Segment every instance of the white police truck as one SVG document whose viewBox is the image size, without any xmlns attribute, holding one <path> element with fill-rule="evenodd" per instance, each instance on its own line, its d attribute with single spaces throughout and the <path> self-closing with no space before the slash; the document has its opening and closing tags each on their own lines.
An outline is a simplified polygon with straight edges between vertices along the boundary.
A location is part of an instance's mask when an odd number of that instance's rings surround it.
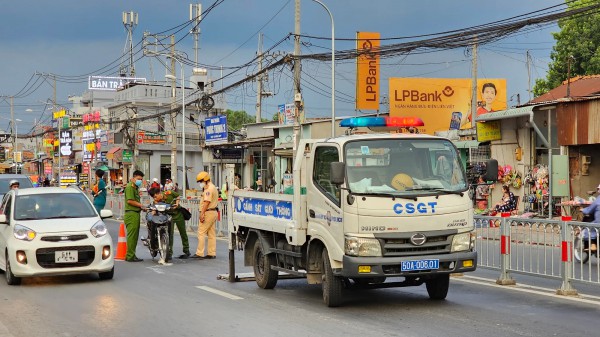
<svg viewBox="0 0 600 337">
<path fill-rule="evenodd" d="M 257 284 L 262 288 L 269 289 L 276 286 L 280 272 L 306 278 L 309 284 L 321 284 L 324 302 L 331 307 L 339 306 L 343 300 L 343 292 L 354 287 L 370 288 L 416 286 L 425 285 L 430 299 L 442 300 L 447 296 L 450 274 L 475 271 L 477 262 L 477 253 L 474 249 L 473 203 L 468 192 L 469 187 L 459 153 L 450 140 L 427 135 L 404 133 L 379 133 L 375 134 L 355 134 L 320 140 L 301 140 L 295 157 L 293 171 L 294 195 L 237 190 L 229 200 L 229 229 L 234 246 L 244 250 L 244 264 L 253 267 Z M 359 118 L 342 121 L 342 126 L 357 127 L 369 124 Z"/>
</svg>

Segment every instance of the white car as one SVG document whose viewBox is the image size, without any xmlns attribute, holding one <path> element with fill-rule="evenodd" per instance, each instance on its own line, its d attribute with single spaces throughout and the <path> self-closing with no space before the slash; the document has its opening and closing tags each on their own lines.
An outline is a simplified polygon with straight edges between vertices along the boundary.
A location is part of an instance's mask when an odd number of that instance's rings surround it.
<svg viewBox="0 0 600 337">
<path fill-rule="evenodd" d="M 112 279 L 114 274 L 114 260 L 112 239 L 105 224 L 102 219 L 112 217 L 111 210 L 102 210 L 99 215 L 90 200 L 77 188 L 48 187 L 14 190 L 9 191 L 4 197 L 0 206 L 0 273 L 4 271 L 8 285 L 19 285 L 22 277 L 98 273 L 101 280 Z"/>
</svg>

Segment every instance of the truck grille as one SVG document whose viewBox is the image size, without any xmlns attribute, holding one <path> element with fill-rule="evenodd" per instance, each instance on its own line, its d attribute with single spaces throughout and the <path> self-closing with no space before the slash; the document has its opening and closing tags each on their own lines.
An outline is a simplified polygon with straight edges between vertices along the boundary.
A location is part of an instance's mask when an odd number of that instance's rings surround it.
<svg viewBox="0 0 600 337">
<path fill-rule="evenodd" d="M 431 235 L 424 233 L 427 237 L 427 241 L 423 245 L 419 246 L 414 245 L 410 242 L 410 238 L 414 233 L 408 234 L 400 234 L 394 238 L 388 237 L 382 237 L 376 234 L 376 237 L 381 241 L 383 250 L 383 256 L 394 257 L 436 254 L 448 253 L 450 252 L 453 235 L 447 233 Z"/>
<path fill-rule="evenodd" d="M 90 265 L 94 261 L 95 257 L 95 246 L 68 246 L 66 247 L 40 248 L 36 252 L 36 258 L 39 265 L 44 268 L 60 268 L 81 267 Z M 55 251 L 65 251 L 67 250 L 78 250 L 78 262 L 72 263 L 55 263 Z"/>
</svg>

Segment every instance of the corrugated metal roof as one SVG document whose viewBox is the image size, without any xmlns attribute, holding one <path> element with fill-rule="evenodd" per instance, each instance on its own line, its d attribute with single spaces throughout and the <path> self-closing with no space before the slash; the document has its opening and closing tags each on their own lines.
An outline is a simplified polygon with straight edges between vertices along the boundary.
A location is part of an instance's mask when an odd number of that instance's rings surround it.
<svg viewBox="0 0 600 337">
<path fill-rule="evenodd" d="M 600 74 L 580 77 L 572 78 L 570 84 L 570 97 L 574 100 L 581 98 L 600 94 Z M 531 104 L 554 102 L 568 100 L 567 95 L 567 83 L 566 81 L 561 85 L 551 90 L 545 94 L 537 97 L 526 104 Z"/>
</svg>

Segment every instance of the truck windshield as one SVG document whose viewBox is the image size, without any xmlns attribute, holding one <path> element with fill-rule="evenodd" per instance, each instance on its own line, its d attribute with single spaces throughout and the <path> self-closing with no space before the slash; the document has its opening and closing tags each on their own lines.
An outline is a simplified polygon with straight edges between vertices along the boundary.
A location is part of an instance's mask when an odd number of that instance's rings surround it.
<svg viewBox="0 0 600 337">
<path fill-rule="evenodd" d="M 346 144 L 344 153 L 346 166 L 346 176 L 348 187 L 353 193 L 381 194 L 405 196 L 412 196 L 435 193 L 458 192 L 465 191 L 468 186 L 458 151 L 450 141 L 442 139 L 378 139 L 376 140 L 363 140 L 350 142 Z"/>
</svg>

